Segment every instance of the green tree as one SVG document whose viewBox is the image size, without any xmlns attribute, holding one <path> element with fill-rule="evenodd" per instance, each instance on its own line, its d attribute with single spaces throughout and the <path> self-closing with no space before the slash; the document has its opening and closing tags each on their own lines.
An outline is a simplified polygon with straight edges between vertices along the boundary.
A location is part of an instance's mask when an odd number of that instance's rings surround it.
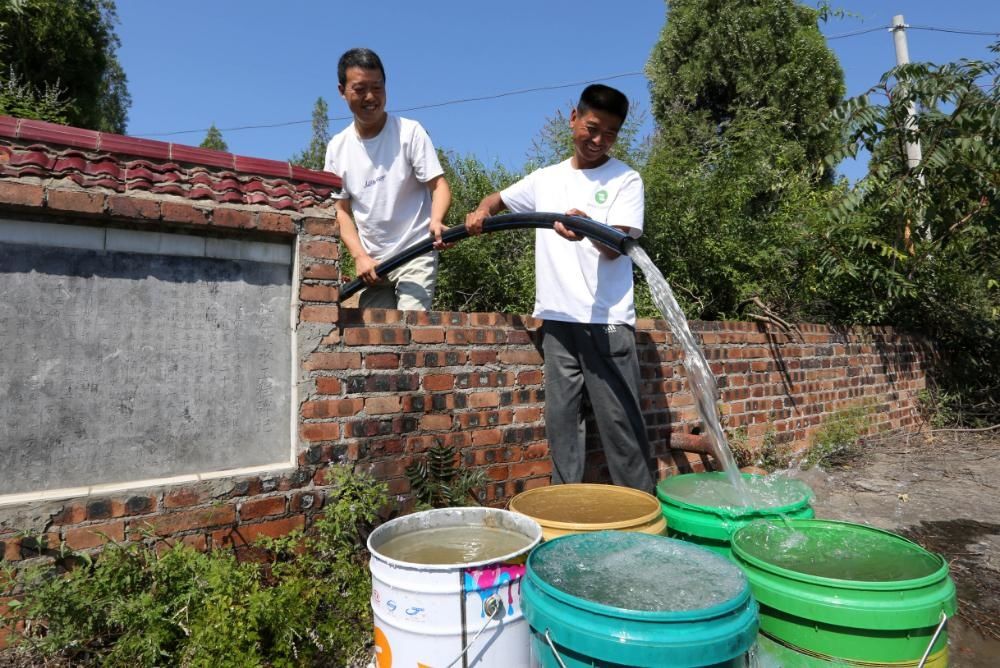
<svg viewBox="0 0 1000 668">
<path fill-rule="evenodd" d="M 315 170 L 320 170 L 324 169 L 326 149 L 330 140 L 328 110 L 328 106 L 323 97 L 318 97 L 315 103 L 312 115 L 312 135 L 309 146 L 302 152 L 297 154 L 289 161 L 296 165 Z"/>
<path fill-rule="evenodd" d="M 224 139 L 222 134 L 213 123 L 208 130 L 205 139 L 198 145 L 202 148 L 211 149 L 221 151 L 228 151 L 228 146 Z"/>
<path fill-rule="evenodd" d="M 465 240 L 442 254 L 434 305 L 435 310 L 488 312 L 531 313 L 534 301 L 534 235 L 525 229 L 487 234 Z M 445 222 L 452 226 L 463 225 L 465 215 L 479 204 L 482 198 L 515 182 L 521 176 L 499 165 L 489 168 L 472 156 L 462 157 L 439 150 L 439 157 L 452 192 L 452 204 Z"/>
<path fill-rule="evenodd" d="M 691 114 L 723 134 L 739 119 L 742 111 L 770 109 L 779 134 L 803 147 L 802 160 L 811 165 L 819 162 L 834 148 L 838 133 L 822 123 L 844 96 L 843 72 L 816 24 L 827 13 L 787 0 L 668 0 L 668 19 L 647 64 L 654 116 L 661 128 L 677 124 L 686 125 Z"/>
<path fill-rule="evenodd" d="M 937 343 L 942 363 L 936 375 L 948 391 L 959 394 L 994 418 L 1000 413 L 1000 286 L 1000 82 L 1000 56 L 989 61 L 963 60 L 942 65 L 912 64 L 891 70 L 866 94 L 846 101 L 834 122 L 848 125 L 847 141 L 831 162 L 865 149 L 873 156 L 867 176 L 841 198 L 830 211 L 820 263 L 824 279 L 823 290 L 838 295 L 839 316 L 845 320 L 894 323 L 926 333 Z M 912 170 L 903 159 L 905 143 L 920 142 L 923 160 Z M 915 124 L 907 122 L 910 108 L 916 109 Z M 1000 42 L 991 51 L 1000 55 Z"/>
<path fill-rule="evenodd" d="M 754 297 L 791 319 L 813 309 L 812 232 L 830 194 L 832 172 L 822 162 L 839 130 L 822 122 L 843 96 L 843 75 L 816 24 L 825 15 L 788 0 L 670 0 L 667 22 L 647 64 L 656 130 L 649 160 L 642 171 L 647 192 L 647 215 L 643 246 L 665 272 L 689 316 L 709 319 L 737 317 Z"/>
<path fill-rule="evenodd" d="M 114 0 L 21 0 L 0 3 L 0 73 L 9 88 L 11 82 L 33 92 L 40 103 L 33 110 L 24 108 L 27 98 L 21 95 L 21 105 L 0 108 L 5 113 L 19 113 L 98 130 L 121 133 L 126 129 L 127 111 L 131 101 L 127 88 L 127 79 L 117 59 L 116 51 L 120 43 L 114 27 L 118 21 Z M 53 91 L 59 91 L 59 101 L 65 104 L 53 114 L 51 104 Z M 8 104 L 3 97 L 0 103 Z"/>
</svg>

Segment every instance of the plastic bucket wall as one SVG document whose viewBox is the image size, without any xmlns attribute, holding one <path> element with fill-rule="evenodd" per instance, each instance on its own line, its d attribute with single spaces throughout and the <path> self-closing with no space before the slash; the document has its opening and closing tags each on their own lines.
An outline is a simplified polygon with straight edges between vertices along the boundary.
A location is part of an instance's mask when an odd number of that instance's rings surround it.
<svg viewBox="0 0 1000 668">
<path fill-rule="evenodd" d="M 777 531 L 804 537 L 798 550 L 805 556 L 833 571 L 850 560 L 823 546 L 839 544 L 854 547 L 859 555 L 890 566 L 917 562 L 921 568 L 910 577 L 871 579 L 827 577 L 788 566 L 763 533 L 771 529 L 764 523 L 745 527 L 733 534 L 733 557 L 746 573 L 760 606 L 761 633 L 796 652 L 823 660 L 862 663 L 875 666 L 916 665 L 930 644 L 944 614 L 950 618 L 956 611 L 956 594 L 945 560 L 900 536 L 863 525 L 825 520 L 793 520 L 787 525 L 774 525 Z M 932 658 L 947 663 L 947 632 L 942 630 L 930 651 Z"/>
<path fill-rule="evenodd" d="M 541 539 L 541 528 L 530 518 L 504 510 L 488 508 L 451 508 L 421 512 L 395 519 L 379 527 L 369 536 L 370 566 L 373 581 L 372 606 L 375 622 L 375 649 L 378 668 L 427 666 L 437 668 L 449 665 L 471 643 L 464 661 L 460 660 L 454 665 L 481 668 L 504 668 L 527 665 L 529 660 L 529 628 L 521 607 L 521 588 L 527 554 Z M 459 526 L 501 528 L 518 532 L 527 537 L 529 544 L 522 549 L 487 562 L 435 565 L 415 564 L 388 558 L 378 548 L 394 537 L 420 530 Z"/>
<path fill-rule="evenodd" d="M 760 668 L 859 668 L 859 662 L 848 662 L 831 657 L 822 656 L 789 647 L 764 635 L 759 635 L 757 643 L 751 651 L 754 658 L 750 665 Z M 944 647 L 929 656 L 923 668 L 948 668 L 948 648 Z M 907 662 L 887 663 L 866 662 L 862 665 L 866 668 L 916 668 L 919 664 L 919 659 Z"/>
<path fill-rule="evenodd" d="M 653 495 L 634 489 L 610 485 L 578 483 L 556 485 L 528 490 L 513 497 L 508 504 L 509 510 L 529 516 L 541 525 L 544 541 L 564 535 L 605 530 L 633 531 L 663 536 L 667 530 L 667 523 L 661 511 L 659 503 Z"/>
<path fill-rule="evenodd" d="M 668 536 L 695 543 L 732 559 L 730 543 L 732 535 L 739 529 L 754 521 L 782 516 L 793 519 L 809 519 L 815 516 L 810 504 L 812 492 L 802 481 L 791 481 L 802 488 L 803 493 L 800 499 L 790 503 L 772 507 L 748 509 L 737 514 L 732 508 L 691 503 L 671 496 L 671 485 L 684 480 L 724 479 L 726 474 L 719 472 L 683 474 L 664 479 L 657 486 L 657 496 L 661 505 L 661 510 L 667 522 Z M 743 473 L 743 478 L 749 481 L 761 477 Z"/>
<path fill-rule="evenodd" d="M 745 668 L 747 653 L 758 633 L 757 607 L 745 578 L 733 564 L 708 550 L 661 536 L 609 531 L 564 536 L 546 542 L 535 549 L 529 558 L 524 584 L 524 610 L 531 627 L 531 666 L 545 668 L 612 668 L 621 666 L 657 668 L 668 666 L 672 668 L 710 667 L 715 668 Z M 737 593 L 727 600 L 705 607 L 687 610 L 638 610 L 605 604 L 569 593 L 562 584 L 556 585 L 539 572 L 539 564 L 549 550 L 561 547 L 570 541 L 595 553 L 628 554 L 634 546 L 642 551 L 649 542 L 666 542 L 698 556 L 702 563 L 711 562 L 714 569 L 726 569 L 741 583 Z M 622 566 L 621 571 L 669 572 L 672 563 L 650 563 L 648 559 L 640 559 Z M 605 580 L 610 573 L 591 562 L 586 577 Z M 614 536 L 625 536 L 626 549 L 606 544 Z"/>
</svg>

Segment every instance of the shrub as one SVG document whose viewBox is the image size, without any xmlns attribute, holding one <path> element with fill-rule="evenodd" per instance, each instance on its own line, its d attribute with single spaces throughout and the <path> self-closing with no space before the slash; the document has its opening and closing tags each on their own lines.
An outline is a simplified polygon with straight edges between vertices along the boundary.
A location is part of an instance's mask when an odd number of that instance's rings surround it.
<svg viewBox="0 0 1000 668">
<path fill-rule="evenodd" d="M 335 468 L 326 508 L 310 530 L 259 542 L 265 558 L 259 561 L 242 561 L 225 549 L 202 553 L 180 543 L 168 548 L 164 542 L 109 544 L 97 558 L 69 553 L 49 564 L 27 567 L 13 575 L 7 595 L 15 596 L 1 622 L 11 628 L 22 622 L 24 631 L 17 639 L 21 652 L 50 661 L 64 660 L 78 666 L 275 666 L 347 665 L 369 646 L 372 623 L 369 601 L 371 592 L 363 539 L 378 520 L 378 511 L 386 505 L 386 486 L 367 476 Z"/>
</svg>

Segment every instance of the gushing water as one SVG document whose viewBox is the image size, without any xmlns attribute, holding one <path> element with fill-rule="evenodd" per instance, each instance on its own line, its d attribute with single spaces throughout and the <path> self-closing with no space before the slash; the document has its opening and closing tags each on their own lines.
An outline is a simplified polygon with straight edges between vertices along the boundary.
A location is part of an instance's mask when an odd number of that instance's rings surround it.
<svg viewBox="0 0 1000 668">
<path fill-rule="evenodd" d="M 746 505 L 750 505 L 750 500 L 738 468 L 721 425 L 720 417 L 716 404 L 718 386 L 707 362 L 691 332 L 686 318 L 665 278 L 641 247 L 633 241 L 626 241 L 626 252 L 642 271 L 650 287 L 653 299 L 683 350 L 683 363 L 699 415 L 705 428 L 713 451 L 732 485 Z"/>
</svg>

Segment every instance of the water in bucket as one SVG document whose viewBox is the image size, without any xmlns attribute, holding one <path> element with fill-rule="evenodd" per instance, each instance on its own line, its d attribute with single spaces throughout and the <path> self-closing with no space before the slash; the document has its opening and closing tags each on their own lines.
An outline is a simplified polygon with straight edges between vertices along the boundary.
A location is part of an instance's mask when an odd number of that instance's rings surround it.
<svg viewBox="0 0 1000 668">
<path fill-rule="evenodd" d="M 458 564 L 498 559 L 505 555 L 522 551 L 531 544 L 531 539 L 523 533 L 507 529 L 479 526 L 451 526 L 425 529 L 402 534 L 390 539 L 379 547 L 379 552 L 386 557 L 400 561 L 421 564 Z"/>
<path fill-rule="evenodd" d="M 745 668 L 746 655 L 757 634 L 757 609 L 744 574 L 728 560 L 698 546 L 656 535 L 633 532 L 603 531 L 562 536 L 541 544 L 529 556 L 523 594 L 524 615 L 531 625 L 531 665 L 546 668 L 696 667 Z"/>
</svg>

